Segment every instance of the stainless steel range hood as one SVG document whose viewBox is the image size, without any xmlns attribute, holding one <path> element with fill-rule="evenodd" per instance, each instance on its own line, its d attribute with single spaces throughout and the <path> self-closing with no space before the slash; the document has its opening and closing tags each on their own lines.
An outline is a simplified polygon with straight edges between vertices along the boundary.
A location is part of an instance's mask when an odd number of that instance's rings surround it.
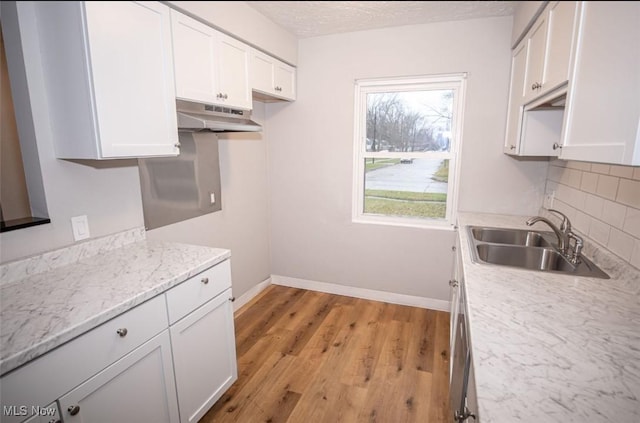
<svg viewBox="0 0 640 423">
<path fill-rule="evenodd" d="M 178 130 L 184 132 L 206 131 L 215 132 L 256 132 L 262 130 L 261 126 L 250 119 L 251 112 L 246 110 L 230 108 L 180 100 L 176 101 L 177 110 Z"/>
</svg>

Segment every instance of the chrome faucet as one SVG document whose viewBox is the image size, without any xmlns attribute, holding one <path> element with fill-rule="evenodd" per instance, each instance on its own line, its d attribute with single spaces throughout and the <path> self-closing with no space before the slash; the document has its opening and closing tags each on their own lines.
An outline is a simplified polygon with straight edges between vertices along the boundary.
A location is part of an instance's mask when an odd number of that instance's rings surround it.
<svg viewBox="0 0 640 423">
<path fill-rule="evenodd" d="M 547 224 L 554 232 L 558 239 L 558 248 L 561 254 L 571 261 L 572 265 L 579 263 L 581 251 L 583 247 L 583 242 L 582 238 L 572 232 L 572 226 L 570 221 L 566 215 L 554 209 L 549 209 L 549 211 L 558 214 L 563 220 L 559 228 L 549 220 L 540 216 L 535 216 L 527 220 L 526 224 L 530 226 L 540 221 Z M 575 246 L 572 253 L 569 252 L 571 239 L 575 240 Z"/>
</svg>

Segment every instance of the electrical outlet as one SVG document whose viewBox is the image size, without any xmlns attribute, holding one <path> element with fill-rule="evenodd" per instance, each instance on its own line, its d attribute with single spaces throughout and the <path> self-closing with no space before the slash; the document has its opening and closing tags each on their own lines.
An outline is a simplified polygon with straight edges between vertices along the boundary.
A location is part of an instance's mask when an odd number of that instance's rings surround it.
<svg viewBox="0 0 640 423">
<path fill-rule="evenodd" d="M 71 218 L 73 233 L 75 241 L 79 241 L 90 237 L 87 215 L 83 215 L 81 216 L 77 216 Z"/>
<path fill-rule="evenodd" d="M 547 209 L 549 209 L 553 208 L 556 193 L 555 190 L 551 190 L 551 191 L 546 193 L 545 196 L 544 202 Z"/>
</svg>

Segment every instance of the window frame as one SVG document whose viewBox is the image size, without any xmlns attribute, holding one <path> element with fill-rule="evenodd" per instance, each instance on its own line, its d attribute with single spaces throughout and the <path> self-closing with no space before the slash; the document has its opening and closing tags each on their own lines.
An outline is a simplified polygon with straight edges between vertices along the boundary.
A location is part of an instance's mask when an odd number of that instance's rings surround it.
<svg viewBox="0 0 640 423">
<path fill-rule="evenodd" d="M 354 104 L 354 136 L 352 210 L 352 222 L 437 229 L 454 229 L 457 213 L 460 159 L 462 140 L 462 129 L 464 121 L 464 111 L 467 73 L 456 73 L 443 75 L 363 79 L 355 79 Z M 453 99 L 450 148 L 449 152 L 367 152 L 364 140 L 366 136 L 367 94 L 373 93 L 436 90 L 450 89 L 454 91 Z M 410 154 L 414 158 L 449 159 L 449 175 L 445 219 L 436 219 L 370 214 L 364 213 L 365 158 L 399 158 L 406 157 Z"/>
</svg>

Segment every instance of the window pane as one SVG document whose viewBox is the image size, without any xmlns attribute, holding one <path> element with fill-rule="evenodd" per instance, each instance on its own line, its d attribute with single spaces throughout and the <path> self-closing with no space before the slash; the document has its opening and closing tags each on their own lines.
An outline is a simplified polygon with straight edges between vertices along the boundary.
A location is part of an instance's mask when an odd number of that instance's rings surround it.
<svg viewBox="0 0 640 423">
<path fill-rule="evenodd" d="M 366 140 L 366 152 L 372 152 L 386 151 L 395 152 L 450 151 L 450 145 L 453 102 L 453 90 L 431 90 L 383 93 L 367 93 Z"/>
<path fill-rule="evenodd" d="M 417 217 L 435 219 L 444 219 L 446 214 L 446 205 L 448 186 L 449 160 L 413 158 L 408 157 L 399 159 L 389 159 L 369 158 L 365 159 L 365 176 L 364 213 L 392 216 Z"/>
</svg>

